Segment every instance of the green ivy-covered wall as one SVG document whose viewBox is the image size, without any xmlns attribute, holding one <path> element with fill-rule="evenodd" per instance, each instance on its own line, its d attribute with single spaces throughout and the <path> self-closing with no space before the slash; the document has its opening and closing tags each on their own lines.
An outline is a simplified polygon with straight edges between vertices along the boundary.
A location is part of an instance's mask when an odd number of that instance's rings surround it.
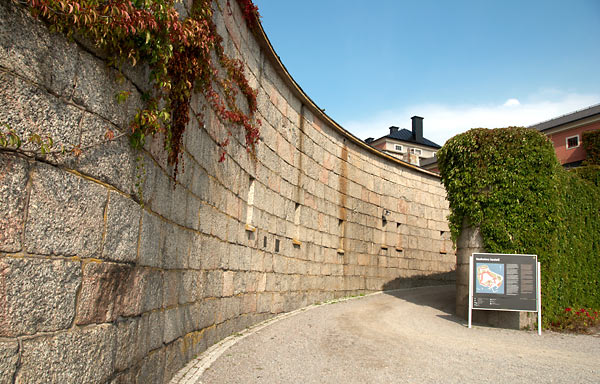
<svg viewBox="0 0 600 384">
<path fill-rule="evenodd" d="M 486 251 L 496 253 L 517 253 L 538 254 L 542 267 L 542 301 L 545 324 L 549 324 L 568 306 L 600 308 L 600 188 L 589 180 L 597 180 L 598 168 L 591 166 L 569 172 L 562 169 L 557 160 L 550 140 L 539 132 L 521 127 L 510 127 L 499 129 L 474 129 L 454 137 L 438 152 L 439 166 L 451 209 L 449 218 L 453 241 L 457 239 L 464 221 L 479 228 Z"/>
</svg>

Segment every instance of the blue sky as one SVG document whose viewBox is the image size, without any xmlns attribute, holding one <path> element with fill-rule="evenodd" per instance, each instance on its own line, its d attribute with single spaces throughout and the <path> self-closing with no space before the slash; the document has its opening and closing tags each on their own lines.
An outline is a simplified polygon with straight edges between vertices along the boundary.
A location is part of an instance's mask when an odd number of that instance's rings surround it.
<svg viewBox="0 0 600 384">
<path fill-rule="evenodd" d="M 556 117 L 600 102 L 600 0 L 488 1 L 378 0 L 370 1 L 344 0 L 306 0 L 300 1 L 254 0 L 262 16 L 262 24 L 275 50 L 290 73 L 307 94 L 332 118 L 361 139 L 386 135 L 391 124 L 410 129 L 410 116 L 417 115 L 424 117 L 424 136 L 440 144 L 456 134 L 474 127 L 492 128 L 513 125 L 529 125 Z"/>
</svg>

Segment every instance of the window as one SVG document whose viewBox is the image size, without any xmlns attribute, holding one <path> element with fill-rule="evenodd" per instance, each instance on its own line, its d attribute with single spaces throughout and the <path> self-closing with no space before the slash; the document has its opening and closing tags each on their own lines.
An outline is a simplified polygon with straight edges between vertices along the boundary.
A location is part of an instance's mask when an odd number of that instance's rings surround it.
<svg viewBox="0 0 600 384">
<path fill-rule="evenodd" d="M 403 152 L 403 146 L 401 145 L 397 145 L 396 143 L 395 148 L 395 150 L 399 152 Z"/>
<path fill-rule="evenodd" d="M 577 135 L 569 137 L 566 138 L 566 145 L 567 149 L 571 149 L 574 148 L 579 147 L 579 136 Z"/>
<path fill-rule="evenodd" d="M 338 223 L 339 242 L 339 246 L 337 250 L 338 253 L 343 254 L 344 252 L 344 246 L 345 226 L 345 221 L 339 218 Z"/>
<path fill-rule="evenodd" d="M 415 148 L 411 148 L 410 151 L 411 154 L 419 155 L 419 157 L 422 153 L 421 149 Z"/>
<path fill-rule="evenodd" d="M 249 184 L 247 200 L 246 223 L 246 230 L 255 233 L 256 229 L 253 225 L 254 202 L 255 190 L 255 178 L 251 176 L 249 178 Z"/>
</svg>

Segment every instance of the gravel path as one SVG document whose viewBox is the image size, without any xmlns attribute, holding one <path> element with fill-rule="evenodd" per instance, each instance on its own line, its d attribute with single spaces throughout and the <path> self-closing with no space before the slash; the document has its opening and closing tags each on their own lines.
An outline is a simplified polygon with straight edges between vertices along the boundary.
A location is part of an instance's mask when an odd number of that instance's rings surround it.
<svg viewBox="0 0 600 384">
<path fill-rule="evenodd" d="M 243 338 L 217 358 L 203 373 L 199 371 L 194 379 L 186 382 L 209 383 L 492 383 L 600 383 L 600 336 L 570 335 L 547 332 L 540 336 L 533 332 L 517 331 L 478 326 L 468 329 L 463 321 L 452 315 L 454 307 L 454 288 L 450 286 L 418 288 L 374 295 L 363 298 L 318 307 L 273 323 Z"/>
</svg>

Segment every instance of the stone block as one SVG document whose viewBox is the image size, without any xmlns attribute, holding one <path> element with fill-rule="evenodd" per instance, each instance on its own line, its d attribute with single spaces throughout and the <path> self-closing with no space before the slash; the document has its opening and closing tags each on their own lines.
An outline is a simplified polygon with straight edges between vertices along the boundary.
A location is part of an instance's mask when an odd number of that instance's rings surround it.
<svg viewBox="0 0 600 384">
<path fill-rule="evenodd" d="M 98 257 L 100 253 L 104 223 L 104 211 L 107 201 L 108 193 L 103 186 L 48 165 L 38 163 L 32 172 L 31 193 L 25 236 L 25 247 L 28 252 L 34 254 L 75 256 L 84 257 Z"/>
<path fill-rule="evenodd" d="M 158 267 L 162 266 L 162 253 L 165 235 L 163 229 L 163 223 L 158 216 L 151 214 L 146 211 L 142 211 L 142 219 L 139 249 L 139 264 L 143 266 Z"/>
<path fill-rule="evenodd" d="M 221 297 L 223 294 L 223 272 L 219 270 L 212 271 L 208 271 L 206 275 L 204 289 L 204 297 Z"/>
<path fill-rule="evenodd" d="M 242 313 L 248 314 L 255 313 L 257 309 L 257 295 L 255 294 L 248 294 L 243 296 L 242 301 Z"/>
<path fill-rule="evenodd" d="M 165 355 L 165 350 L 161 349 L 150 354 L 142 361 L 141 367 L 135 381 L 136 384 L 157 383 L 164 383 Z M 170 377 L 165 379 L 170 379 Z"/>
<path fill-rule="evenodd" d="M 127 384 L 134 383 L 135 381 L 135 377 L 137 376 L 137 372 L 139 367 L 134 367 L 124 372 L 122 372 L 118 374 L 112 379 L 111 378 L 110 384 Z"/>
<path fill-rule="evenodd" d="M 187 199 L 186 211 L 185 216 L 185 226 L 195 230 L 199 230 L 199 218 L 200 206 L 202 205 L 201 200 L 191 194 L 188 194 Z"/>
<path fill-rule="evenodd" d="M 223 273 L 223 288 L 222 293 L 224 297 L 232 296 L 234 293 L 234 277 L 235 273 L 231 271 L 227 271 Z"/>
<path fill-rule="evenodd" d="M 115 331 L 112 325 L 105 324 L 87 328 L 77 328 L 51 336 L 43 336 L 22 341 L 21 366 L 16 377 L 16 383 L 97 383 L 106 382 L 113 372 L 115 340 Z"/>
<path fill-rule="evenodd" d="M 257 296 L 257 312 L 262 313 L 270 313 L 271 311 L 272 299 L 272 294 L 270 293 L 262 293 Z"/>
<path fill-rule="evenodd" d="M 0 342 L 0 384 L 9 384 L 13 383 L 13 376 L 14 376 L 19 358 L 18 352 L 19 348 L 19 344 L 15 341 L 16 342 Z"/>
<path fill-rule="evenodd" d="M 158 309 L 162 307 L 163 303 L 164 288 L 163 283 L 163 272 L 152 269 L 150 270 L 143 270 L 139 284 L 140 284 L 142 293 L 142 306 L 141 311 L 146 312 Z"/>
<path fill-rule="evenodd" d="M 38 87 L 18 77 L 6 72 L 0 72 L 0 122 L 9 125 L 25 141 L 33 132 L 43 137 L 51 137 L 56 148 L 60 148 L 61 145 L 70 148 L 79 144 L 80 129 L 79 125 L 84 113 L 81 110 L 65 103 L 57 97 Z M 34 149 L 31 144 L 25 143 L 23 148 Z"/>
<path fill-rule="evenodd" d="M 189 306 L 190 325 L 192 331 L 198 331 L 203 329 L 214 324 L 215 320 L 215 306 L 217 305 L 217 301 L 212 299 L 199 302 Z"/>
<path fill-rule="evenodd" d="M 174 188 L 171 192 L 172 205 L 169 218 L 178 224 L 186 227 L 187 218 L 187 214 L 188 198 L 191 194 L 179 183 L 177 183 Z"/>
<path fill-rule="evenodd" d="M 194 302 L 202 298 L 203 294 L 202 293 L 202 276 L 201 272 L 197 271 L 184 271 L 182 278 L 182 288 L 179 292 L 179 303 L 184 304 Z"/>
<path fill-rule="evenodd" d="M 121 316 L 135 316 L 141 314 L 144 304 L 151 307 L 157 304 L 144 303 L 146 292 L 155 292 L 161 280 L 154 278 L 148 278 L 150 271 L 126 265 L 107 263 L 97 263 L 93 262 L 84 266 L 82 285 L 77 306 L 77 313 L 76 324 L 83 324 L 111 322 Z"/>
<path fill-rule="evenodd" d="M 182 338 L 169 345 L 165 349 L 165 361 L 164 378 L 165 382 L 174 376 L 184 366 L 187 361 L 186 356 L 186 347 L 184 344 Z"/>
<path fill-rule="evenodd" d="M 30 81 L 34 81 L 42 84 L 56 94 L 65 96 L 73 89 L 77 64 L 77 60 L 72 59 L 77 56 L 77 46 L 71 43 L 61 34 L 51 34 L 46 26 L 39 20 L 34 19 L 24 7 L 19 7 L 10 2 L 1 2 L 0 7 L 0 28 L 3 32 L 0 36 L 0 66 L 18 74 Z"/>
<path fill-rule="evenodd" d="M 164 311 L 164 328 L 163 343 L 167 344 L 180 337 L 184 335 L 184 313 L 183 308 L 179 307 L 169 309 Z"/>
<path fill-rule="evenodd" d="M 87 110 L 96 114 L 109 121 L 113 124 L 125 129 L 133 118 L 137 110 L 143 107 L 140 93 L 129 81 L 121 82 L 117 80 L 117 71 L 109 67 L 100 59 L 83 50 L 79 50 L 77 60 L 79 61 L 77 69 L 75 84 L 71 97 L 75 103 L 82 106 Z M 123 104 L 118 102 L 116 96 L 118 93 L 123 91 L 131 93 L 129 97 Z"/>
<path fill-rule="evenodd" d="M 21 239 L 24 226 L 24 214 L 26 195 L 26 187 L 29 165 L 23 158 L 0 153 L 0 251 L 7 252 L 19 252 L 22 248 L 22 243 Z"/>
<path fill-rule="evenodd" d="M 183 313 L 182 312 L 183 324 L 183 331 L 182 335 L 185 335 L 190 333 L 196 330 L 196 325 L 197 321 L 193 317 L 194 311 L 192 311 L 193 305 L 188 305 L 180 307 Z"/>
<path fill-rule="evenodd" d="M 107 214 L 106 232 L 102 254 L 104 259 L 126 262 L 135 262 L 137 257 L 137 245 L 141 212 L 140 206 L 131 199 L 115 192 L 110 192 Z"/>
<path fill-rule="evenodd" d="M 163 170 L 158 167 L 154 173 L 154 188 L 152 194 L 153 198 L 151 202 L 151 209 L 158 214 L 166 218 L 171 216 L 170 215 L 173 202 L 172 195 L 173 189 L 173 182 L 171 178 L 165 174 Z M 164 152 L 164 149 L 160 149 L 161 153 Z"/>
<path fill-rule="evenodd" d="M 137 175 L 142 176 L 143 168 L 136 169 L 136 151 L 130 146 L 128 136 L 116 138 L 107 142 L 105 136 L 108 129 L 112 130 L 116 136 L 120 134 L 116 127 L 99 117 L 92 114 L 86 113 L 83 117 L 81 125 L 81 147 L 85 148 L 80 155 L 72 161 L 72 167 L 85 174 L 112 185 L 121 191 L 128 194 L 137 194 L 137 189 L 134 185 Z"/>
<path fill-rule="evenodd" d="M 188 263 L 188 268 L 198 270 L 204 268 L 202 267 L 203 251 L 203 243 L 207 241 L 204 236 L 196 232 L 193 232 L 191 238 L 190 253 Z M 212 269 L 211 267 L 207 269 Z"/>
<path fill-rule="evenodd" d="M 220 310 L 222 317 L 223 321 L 229 320 L 237 317 L 240 315 L 242 302 L 240 297 L 230 297 L 221 299 L 221 306 Z"/>
<path fill-rule="evenodd" d="M 136 317 L 138 318 L 125 319 L 117 323 L 115 341 L 116 339 L 114 367 L 115 371 L 122 371 L 132 366 L 143 358 L 149 349 L 147 327 L 147 317 Z"/>
<path fill-rule="evenodd" d="M 148 317 L 148 342 L 149 350 L 155 350 L 163 345 L 164 327 L 164 313 L 159 311 L 154 311 L 144 317 Z"/>
<path fill-rule="evenodd" d="M 459 237 L 457 240 L 457 248 L 476 248 L 483 247 L 483 240 L 479 228 L 473 226 L 467 225 L 466 220 L 463 223 Z"/>
<path fill-rule="evenodd" d="M 202 267 L 203 269 L 228 268 L 230 256 L 228 252 L 228 244 L 213 238 L 208 238 L 207 241 L 203 245 L 203 256 Z"/>
<path fill-rule="evenodd" d="M 181 291 L 183 287 L 183 271 L 165 271 L 163 275 L 164 277 L 164 283 L 163 290 L 164 294 L 163 301 L 163 307 L 167 308 L 175 306 L 179 303 L 180 290 Z"/>
<path fill-rule="evenodd" d="M 77 292 L 81 283 L 81 272 L 80 263 L 62 260 L 14 259 L 8 257 L 0 259 L 0 296 L 2 300 L 0 307 L 0 337 L 11 337 L 39 332 L 46 332 L 69 328 L 75 315 L 75 304 Z"/>
<path fill-rule="evenodd" d="M 186 269 L 188 266 L 189 253 L 192 242 L 192 232 L 175 225 L 167 224 L 165 228 L 165 239 L 163 267 L 167 269 Z"/>
</svg>

